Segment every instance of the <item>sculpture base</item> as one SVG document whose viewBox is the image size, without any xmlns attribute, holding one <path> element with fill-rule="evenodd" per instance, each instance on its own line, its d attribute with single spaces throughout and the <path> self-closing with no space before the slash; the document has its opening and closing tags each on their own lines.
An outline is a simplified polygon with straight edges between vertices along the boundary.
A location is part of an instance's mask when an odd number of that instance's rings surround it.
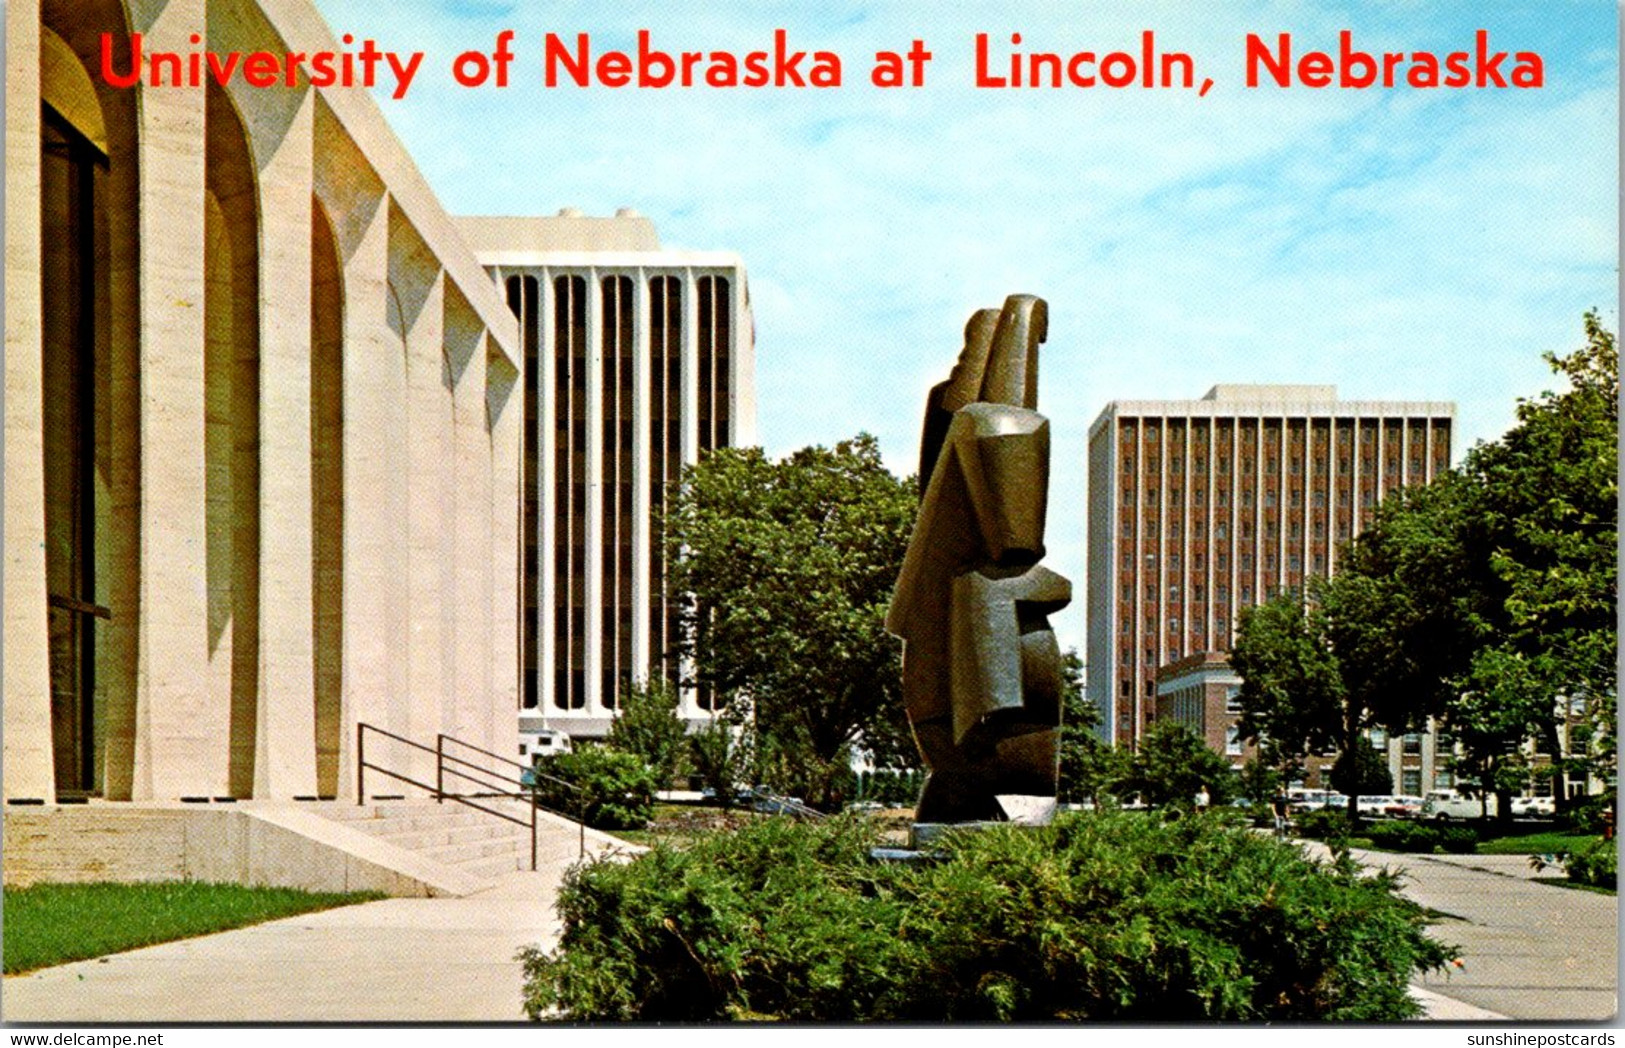
<svg viewBox="0 0 1625 1048">
<path fill-rule="evenodd" d="M 957 823 L 915 823 L 910 827 L 909 847 L 916 849 L 931 847 L 946 833 L 956 831 L 971 831 L 985 829 L 990 827 L 1011 825 L 1007 822 L 989 821 L 977 821 Z"/>
<path fill-rule="evenodd" d="M 907 848 L 875 847 L 870 850 L 870 858 L 877 862 L 920 864 L 937 861 L 944 857 L 941 852 L 923 851 Z"/>
</svg>

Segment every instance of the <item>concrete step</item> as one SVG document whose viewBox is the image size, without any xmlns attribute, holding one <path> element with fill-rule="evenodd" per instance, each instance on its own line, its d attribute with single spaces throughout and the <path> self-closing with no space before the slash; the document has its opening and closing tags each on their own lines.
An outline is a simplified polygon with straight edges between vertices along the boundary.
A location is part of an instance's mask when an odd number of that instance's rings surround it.
<svg viewBox="0 0 1625 1048">
<path fill-rule="evenodd" d="M 479 817 L 488 817 L 480 810 L 453 800 L 437 802 L 430 797 L 415 800 L 364 804 L 336 804 L 322 813 L 339 821 L 409 818 L 451 813 Z M 483 807 L 507 811 L 514 808 L 523 809 L 523 803 L 505 798 L 473 798 Z"/>
<path fill-rule="evenodd" d="M 437 802 L 431 797 L 417 797 L 396 801 L 370 801 L 365 804 L 320 801 L 309 806 L 329 819 L 442 869 L 481 883 L 517 871 L 528 871 L 531 866 L 530 802 L 516 798 L 480 798 L 480 810 L 454 801 Z M 540 808 L 536 812 L 537 868 L 561 872 L 581 858 L 582 831 L 576 823 Z M 641 851 L 596 831 L 585 831 L 588 856 L 613 849 Z M 498 812 L 523 822 L 510 822 L 492 813 Z"/>
<path fill-rule="evenodd" d="M 421 849 L 420 853 L 446 865 L 460 866 L 464 863 L 481 860 L 501 855 L 516 855 L 523 852 L 528 866 L 530 838 L 527 830 L 522 834 L 436 846 Z"/>
<path fill-rule="evenodd" d="M 510 873 L 527 871 L 530 869 L 528 852 L 521 856 L 497 856 L 459 865 L 456 869 L 478 879 L 489 881 Z M 550 866 L 543 860 L 539 859 L 538 868 L 546 871 Z"/>
<path fill-rule="evenodd" d="M 529 829 L 492 817 L 488 817 L 477 823 L 461 823 L 407 827 L 398 827 L 387 822 L 366 831 L 379 838 L 411 850 L 421 850 L 447 845 L 497 838 L 505 838 L 521 832 L 528 839 Z"/>
</svg>

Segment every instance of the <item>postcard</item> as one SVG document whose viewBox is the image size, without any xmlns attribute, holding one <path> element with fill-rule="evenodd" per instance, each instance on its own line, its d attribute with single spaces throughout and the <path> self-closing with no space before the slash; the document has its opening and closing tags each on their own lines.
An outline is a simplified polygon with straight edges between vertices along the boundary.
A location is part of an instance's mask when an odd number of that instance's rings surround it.
<svg viewBox="0 0 1625 1048">
<path fill-rule="evenodd" d="M 1618 10 L 1610 4 L 1021 2 L 989 4 L 463 0 L 15 0 L 6 7 L 5 1022 L 38 1026 L 594 1022 L 1606 1022 L 1618 1013 L 1614 815 L 1619 139 Z M 1358 866 L 1404 868 L 1397 884 L 1352 875 Z"/>
</svg>

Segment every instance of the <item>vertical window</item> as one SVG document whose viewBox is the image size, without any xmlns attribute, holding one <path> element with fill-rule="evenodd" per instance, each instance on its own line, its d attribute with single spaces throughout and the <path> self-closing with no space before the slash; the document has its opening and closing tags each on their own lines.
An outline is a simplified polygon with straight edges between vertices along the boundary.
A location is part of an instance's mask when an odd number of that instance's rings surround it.
<svg viewBox="0 0 1625 1048">
<path fill-rule="evenodd" d="M 554 631 L 555 635 L 554 706 L 563 709 L 585 708 L 585 645 L 586 457 L 587 289 L 583 276 L 556 276 L 553 287 L 555 451 L 554 496 L 555 544 Z"/>
<path fill-rule="evenodd" d="M 508 303 L 519 322 L 524 360 L 524 426 L 522 450 L 521 549 L 521 708 L 534 708 L 539 705 L 540 673 L 538 623 L 540 572 L 540 513 L 542 502 L 539 488 L 541 461 L 540 337 L 538 314 L 539 282 L 535 276 L 512 276 L 506 282 Z"/>
<path fill-rule="evenodd" d="M 606 276 L 600 283 L 601 330 L 599 335 L 602 378 L 599 394 L 602 423 L 599 472 L 601 509 L 601 529 L 599 537 L 600 577 L 600 697 L 605 708 L 618 708 L 621 688 L 632 676 L 630 622 L 623 613 L 631 611 L 631 445 L 632 411 L 630 388 L 633 366 L 633 282 L 627 276 Z"/>
</svg>

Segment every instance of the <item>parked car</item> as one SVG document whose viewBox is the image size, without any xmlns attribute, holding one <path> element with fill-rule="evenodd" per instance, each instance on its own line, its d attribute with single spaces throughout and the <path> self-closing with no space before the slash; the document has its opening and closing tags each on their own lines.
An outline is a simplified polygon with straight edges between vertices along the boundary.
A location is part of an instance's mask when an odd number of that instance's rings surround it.
<svg viewBox="0 0 1625 1048">
<path fill-rule="evenodd" d="M 1362 817 L 1371 818 L 1388 818 L 1395 803 L 1395 798 L 1388 795 L 1362 795 L 1357 798 L 1357 810 Z"/>
<path fill-rule="evenodd" d="M 1405 795 L 1396 795 L 1391 798 L 1391 804 L 1388 810 L 1388 816 L 1394 818 L 1415 819 L 1421 817 L 1424 805 L 1424 798 L 1419 796 Z"/>
<path fill-rule="evenodd" d="M 1345 795 L 1333 791 L 1299 788 L 1291 788 L 1287 793 L 1289 804 L 1296 811 L 1315 811 L 1325 809 L 1346 810 L 1349 798 Z"/>
<path fill-rule="evenodd" d="M 1438 821 L 1466 820 L 1478 818 L 1482 815 L 1495 816 L 1497 812 L 1497 803 L 1493 794 L 1482 798 L 1470 796 L 1452 789 L 1433 790 L 1425 798 L 1422 817 Z"/>
<path fill-rule="evenodd" d="M 1544 797 L 1536 796 L 1522 796 L 1511 799 L 1511 812 L 1514 817 L 1531 818 L 1548 818 L 1556 815 L 1555 798 L 1548 796 Z"/>
<path fill-rule="evenodd" d="M 849 813 L 865 814 L 877 812 L 884 810 L 884 805 L 877 801 L 864 800 L 851 802 L 846 805 L 844 810 Z"/>
<path fill-rule="evenodd" d="M 1299 787 L 1288 788 L 1286 796 L 1290 808 L 1297 811 L 1313 811 L 1322 809 L 1326 806 L 1330 795 L 1327 791 L 1310 789 Z"/>
</svg>

